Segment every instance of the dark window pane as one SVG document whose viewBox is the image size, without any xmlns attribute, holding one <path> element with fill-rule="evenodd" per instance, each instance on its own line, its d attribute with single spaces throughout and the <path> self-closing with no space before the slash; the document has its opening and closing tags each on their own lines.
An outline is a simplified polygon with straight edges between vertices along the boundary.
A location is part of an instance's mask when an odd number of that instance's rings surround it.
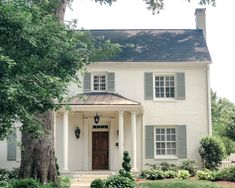
<svg viewBox="0 0 235 188">
<path fill-rule="evenodd" d="M 157 141 L 162 141 L 160 139 L 160 135 L 157 135 L 156 138 Z"/>
</svg>

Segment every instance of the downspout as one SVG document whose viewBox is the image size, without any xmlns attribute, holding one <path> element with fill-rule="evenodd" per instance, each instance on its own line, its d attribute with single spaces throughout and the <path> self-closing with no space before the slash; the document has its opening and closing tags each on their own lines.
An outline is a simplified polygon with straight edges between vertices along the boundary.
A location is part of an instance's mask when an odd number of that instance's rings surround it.
<svg viewBox="0 0 235 188">
<path fill-rule="evenodd" d="M 141 170 L 144 170 L 145 164 L 144 165 L 145 160 L 144 156 L 145 158 L 145 128 L 144 113 L 144 109 L 142 109 L 142 113 L 141 124 L 141 130 L 142 128 L 141 133 L 142 133 L 141 138 L 142 149 L 141 164 Z"/>
<path fill-rule="evenodd" d="M 208 133 L 211 137 L 212 135 L 212 126 L 211 111 L 211 95 L 210 80 L 210 64 L 207 64 L 206 76 L 207 82 L 207 91 L 208 89 L 207 94 L 207 109 L 208 119 L 207 117 L 208 121 Z"/>
</svg>

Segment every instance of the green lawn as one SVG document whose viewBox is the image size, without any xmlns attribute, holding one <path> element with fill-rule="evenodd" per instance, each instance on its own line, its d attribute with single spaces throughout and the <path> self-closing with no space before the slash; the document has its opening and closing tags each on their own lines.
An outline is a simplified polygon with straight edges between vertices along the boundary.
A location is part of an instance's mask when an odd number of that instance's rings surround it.
<svg viewBox="0 0 235 188">
<path fill-rule="evenodd" d="M 140 184 L 139 188 L 220 188 L 222 187 L 213 182 L 204 181 L 196 180 L 178 180 L 174 179 L 168 180 L 170 179 L 164 179 L 166 180 L 150 181 L 146 181 Z"/>
</svg>

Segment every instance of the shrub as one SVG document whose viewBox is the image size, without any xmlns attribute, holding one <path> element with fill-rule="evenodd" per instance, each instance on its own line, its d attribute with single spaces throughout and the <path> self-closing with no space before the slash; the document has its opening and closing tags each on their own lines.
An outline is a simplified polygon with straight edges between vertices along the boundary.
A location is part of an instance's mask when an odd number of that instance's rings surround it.
<svg viewBox="0 0 235 188">
<path fill-rule="evenodd" d="M 111 176 L 107 178 L 104 184 L 104 187 L 107 188 L 134 188 L 135 186 L 135 182 L 132 180 L 126 177 L 119 175 L 113 175 L 115 176 Z"/>
<path fill-rule="evenodd" d="M 8 181 L 12 179 L 18 179 L 19 169 L 20 168 L 15 168 L 11 170 L 1 169 L 0 170 L 0 181 Z"/>
<path fill-rule="evenodd" d="M 0 181 L 0 188 L 4 188 L 3 187 L 5 188 L 9 186 L 7 185 L 9 185 L 7 181 Z"/>
<path fill-rule="evenodd" d="M 160 167 L 162 171 L 166 171 L 170 170 L 170 164 L 167 162 L 162 162 L 161 164 L 160 162 Z"/>
<path fill-rule="evenodd" d="M 124 176 L 122 177 L 126 177 L 128 178 L 134 182 L 135 178 L 134 177 L 131 173 L 130 171 L 131 169 L 131 165 L 130 163 L 131 159 L 130 159 L 128 151 L 124 151 L 123 155 L 123 159 L 122 166 L 124 168 L 119 170 L 119 175 Z"/>
<path fill-rule="evenodd" d="M 179 170 L 177 174 L 177 178 L 180 179 L 186 179 L 190 177 L 190 175 L 188 171 L 189 170 Z"/>
<path fill-rule="evenodd" d="M 70 187 L 71 183 L 71 178 L 66 176 L 60 176 L 59 179 L 59 183 L 60 187 L 64 188 L 65 187 Z"/>
<path fill-rule="evenodd" d="M 13 181 L 12 182 L 11 184 L 12 188 L 40 188 L 40 183 L 37 181 L 33 179 L 29 178 L 30 179 L 21 179 Z"/>
<path fill-rule="evenodd" d="M 189 172 L 191 176 L 195 176 L 196 174 L 196 172 L 195 161 L 191 160 L 185 160 L 181 162 L 180 169 L 184 170 L 188 170 L 188 172 Z"/>
<path fill-rule="evenodd" d="M 216 178 L 214 179 L 219 180 L 224 180 L 231 181 L 235 181 L 235 167 L 229 167 L 231 168 L 227 168 L 220 171 L 216 174 Z"/>
<path fill-rule="evenodd" d="M 177 172 L 176 171 L 168 170 L 170 171 L 165 171 L 165 178 L 176 178 L 177 176 Z"/>
<path fill-rule="evenodd" d="M 177 165 L 168 163 L 169 162 L 163 162 L 161 163 L 160 164 L 160 169 L 163 171 L 177 171 L 179 168 Z"/>
<path fill-rule="evenodd" d="M 131 168 L 130 162 L 131 160 L 129 156 L 129 155 L 128 151 L 124 151 L 123 156 L 123 160 L 122 165 L 123 169 L 127 172 L 130 172 Z"/>
<path fill-rule="evenodd" d="M 206 168 L 212 170 L 217 169 L 218 167 L 221 163 L 224 156 L 224 149 L 222 144 L 214 137 L 206 137 L 201 139 L 200 144 L 199 152 L 201 156 L 203 165 Z"/>
<path fill-rule="evenodd" d="M 151 169 L 144 171 L 144 175 L 143 173 L 144 178 L 145 178 L 149 180 L 153 180 L 164 179 L 166 175 L 165 174 L 163 171 L 156 169 Z"/>
<path fill-rule="evenodd" d="M 216 171 L 212 171 L 207 169 L 203 170 L 198 170 L 196 174 L 198 175 L 196 176 L 200 179 L 198 180 L 203 180 L 214 181 L 216 179 L 217 173 Z"/>
<path fill-rule="evenodd" d="M 90 187 L 93 188 L 103 188 L 104 186 L 104 181 L 100 179 L 96 179 L 92 181 Z"/>
</svg>

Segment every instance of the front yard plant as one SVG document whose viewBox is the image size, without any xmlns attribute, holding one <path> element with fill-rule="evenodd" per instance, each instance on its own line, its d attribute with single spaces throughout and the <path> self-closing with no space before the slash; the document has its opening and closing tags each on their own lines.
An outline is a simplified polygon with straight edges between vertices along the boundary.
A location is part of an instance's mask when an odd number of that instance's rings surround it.
<svg viewBox="0 0 235 188">
<path fill-rule="evenodd" d="M 195 161 L 193 160 L 185 160 L 181 162 L 180 169 L 185 170 L 187 170 L 190 174 L 190 176 L 195 176 L 196 174 L 197 167 L 196 169 L 195 165 Z"/>
<path fill-rule="evenodd" d="M 218 172 L 217 172 L 216 176 L 216 180 L 222 180 L 235 182 L 235 166 L 233 167 L 227 168 L 222 170 Z"/>
<path fill-rule="evenodd" d="M 131 159 L 129 156 L 129 153 L 126 151 L 124 151 L 123 156 L 123 160 L 122 165 L 123 169 L 120 169 L 118 174 L 111 176 L 104 180 L 96 179 L 91 183 L 91 188 L 135 188 L 135 178 L 132 174 L 131 171 L 131 167 L 130 163 Z M 103 183 L 100 182 L 102 181 Z"/>
<path fill-rule="evenodd" d="M 164 179 L 166 177 L 166 173 L 161 170 L 157 169 L 150 169 L 145 171 L 142 173 L 142 175 L 143 177 L 149 180 L 155 180 Z"/>
<path fill-rule="evenodd" d="M 212 181 L 216 180 L 216 175 L 217 177 L 218 172 L 209 170 L 207 169 L 203 170 L 198 170 L 196 176 L 197 174 L 197 176 L 199 180 L 205 180 Z"/>
<path fill-rule="evenodd" d="M 177 174 L 177 178 L 180 179 L 186 179 L 190 177 L 190 174 L 188 170 L 179 170 Z"/>
<path fill-rule="evenodd" d="M 70 179 L 67 177 L 61 177 L 60 175 L 58 182 L 50 182 L 46 184 L 42 184 L 38 181 L 34 179 L 30 178 L 21 179 L 15 178 L 0 181 L 0 188 L 69 188 L 71 183 Z"/>
<path fill-rule="evenodd" d="M 104 188 L 134 188 L 135 186 L 135 182 L 130 179 L 127 177 L 121 176 L 123 175 L 118 174 L 118 175 L 111 176 L 106 179 L 104 184 Z"/>
<path fill-rule="evenodd" d="M 103 188 L 104 186 L 104 181 L 100 179 L 96 179 L 93 181 L 92 182 L 90 186 L 92 188 Z"/>
<path fill-rule="evenodd" d="M 202 160 L 203 166 L 204 167 L 211 170 L 215 170 L 218 169 L 219 165 L 221 165 L 223 159 L 225 154 L 223 145 L 222 144 L 218 139 L 214 137 L 209 136 L 201 139 L 200 144 L 199 152 L 201 156 Z"/>
</svg>

